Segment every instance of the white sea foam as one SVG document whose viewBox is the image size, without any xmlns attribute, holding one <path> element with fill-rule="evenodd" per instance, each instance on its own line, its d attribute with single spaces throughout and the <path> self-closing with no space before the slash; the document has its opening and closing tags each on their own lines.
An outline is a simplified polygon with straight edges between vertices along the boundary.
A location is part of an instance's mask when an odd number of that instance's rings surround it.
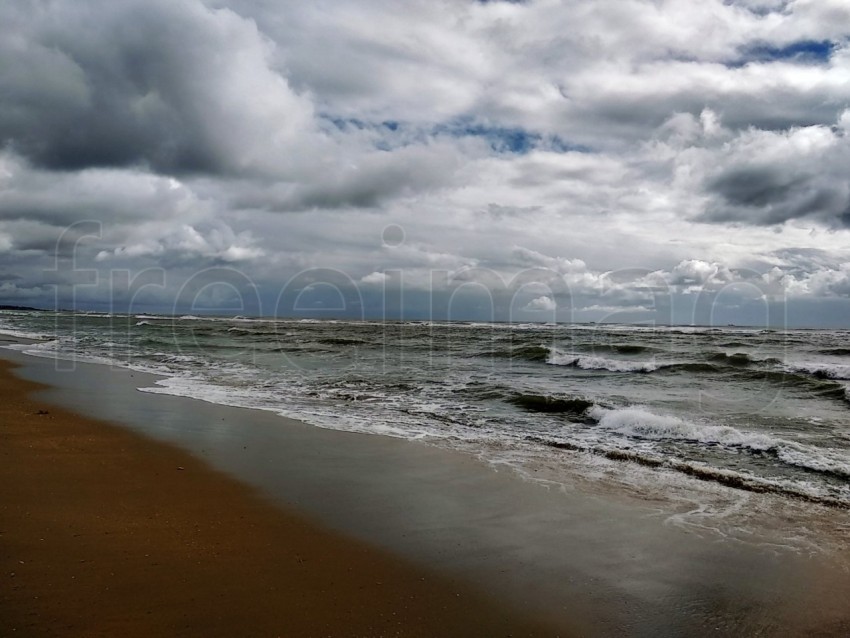
<svg viewBox="0 0 850 638">
<path fill-rule="evenodd" d="M 833 448 L 817 447 L 762 434 L 741 431 L 733 427 L 690 422 L 675 416 L 656 414 L 642 407 L 611 409 L 594 406 L 588 410 L 588 415 L 597 420 L 600 426 L 611 432 L 643 440 L 678 440 L 740 447 L 760 452 L 773 451 L 780 460 L 790 465 L 850 479 L 850 452 Z"/>
<path fill-rule="evenodd" d="M 70 348 L 63 342 L 68 340 L 54 340 L 36 343 L 20 344 L 11 344 L 4 346 L 6 349 L 18 351 L 30 356 L 71 362 L 90 363 L 101 365 L 122 365 L 121 363 L 111 358 L 91 353 L 80 353 Z"/>
<path fill-rule="evenodd" d="M 185 397 L 220 405 L 269 411 L 284 417 L 307 421 L 311 424 L 322 428 L 366 434 L 377 434 L 412 440 L 425 438 L 442 439 L 447 435 L 427 426 L 420 417 L 395 414 L 393 419 L 379 419 L 372 410 L 361 413 L 351 410 L 346 413 L 340 413 L 337 408 L 318 402 L 302 403 L 297 400 L 303 392 L 302 388 L 288 387 L 289 392 L 283 394 L 278 387 L 260 388 L 254 385 L 238 386 L 216 383 L 205 376 L 182 374 L 159 379 L 154 386 L 139 388 L 141 392 Z M 350 408 L 357 408 L 358 402 L 348 403 Z"/>
<path fill-rule="evenodd" d="M 767 435 L 743 432 L 733 427 L 694 423 L 675 416 L 656 414 L 642 407 L 632 407 L 616 409 L 610 409 L 598 406 L 594 406 L 588 410 L 588 415 L 597 420 L 600 426 L 610 431 L 627 436 L 648 440 L 677 440 L 740 446 L 756 450 L 769 450 L 782 442 Z"/>
<path fill-rule="evenodd" d="M 53 338 L 49 335 L 42 333 L 10 328 L 4 326 L 0 328 L 0 334 L 17 338 L 21 338 L 30 340 L 41 341 Z"/>
<path fill-rule="evenodd" d="M 801 372 L 837 380 L 850 380 L 850 365 L 825 362 L 796 362 L 787 364 L 789 371 L 796 372 Z"/>
<path fill-rule="evenodd" d="M 792 443 L 785 443 L 777 448 L 777 456 L 785 463 L 818 472 L 829 473 L 845 479 L 850 479 L 850 454 L 844 451 L 828 448 L 819 448 Z"/>
</svg>

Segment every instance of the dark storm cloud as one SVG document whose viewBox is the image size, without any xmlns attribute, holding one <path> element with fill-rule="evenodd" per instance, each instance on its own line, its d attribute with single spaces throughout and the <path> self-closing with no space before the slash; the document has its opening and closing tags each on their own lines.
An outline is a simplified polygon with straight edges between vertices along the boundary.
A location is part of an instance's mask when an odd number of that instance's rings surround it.
<svg viewBox="0 0 850 638">
<path fill-rule="evenodd" d="M 850 206 L 846 184 L 833 184 L 830 180 L 817 177 L 803 177 L 791 179 L 775 172 L 746 169 L 739 173 L 730 172 L 709 183 L 709 190 L 721 196 L 721 202 L 708 209 L 701 219 L 716 222 L 738 222 L 769 225 L 782 223 L 791 220 L 809 217 L 822 220 L 832 225 L 850 226 Z"/>
<path fill-rule="evenodd" d="M 730 204 L 739 206 L 760 207 L 774 206 L 785 202 L 793 191 L 806 181 L 806 177 L 794 175 L 784 175 L 779 171 L 765 167 L 757 168 L 743 168 L 727 172 L 712 180 L 708 186 L 709 190 L 718 193 Z"/>
<path fill-rule="evenodd" d="M 818 220 L 832 227 L 850 225 L 850 175 L 847 171 L 847 160 L 850 156 L 850 150 L 843 136 L 826 137 L 833 135 L 825 130 L 817 130 L 810 146 L 795 143 L 793 135 L 803 136 L 802 131 L 785 136 L 776 136 L 771 146 L 754 148 L 744 145 L 716 170 L 710 172 L 705 184 L 706 191 L 716 196 L 716 201 L 708 207 L 701 217 L 704 221 L 722 222 L 731 221 L 765 225 L 780 224 L 789 220 L 808 218 Z"/>
<path fill-rule="evenodd" d="M 34 220 L 18 220 L 6 223 L 3 227 L 11 233 L 11 250 L 20 257 L 24 254 L 39 254 L 49 259 L 74 257 L 76 253 L 90 259 L 92 247 L 103 235 L 103 225 L 96 221 L 85 221 L 64 225 L 47 224 Z"/>
<path fill-rule="evenodd" d="M 253 24 L 225 11 L 211 12 L 196 2 L 111 2 L 104 0 L 81 2 L 56 1 L 38 10 L 27 0 L 12 0 L 0 8 L 0 83 L 4 94 L 0 106 L 0 141 L 38 166 L 56 170 L 77 170 L 89 167 L 122 167 L 140 165 L 171 174 L 232 172 L 245 168 L 229 143 L 250 112 L 238 115 L 228 111 L 229 87 L 223 83 L 234 80 L 242 61 L 254 63 L 259 69 L 245 68 L 244 73 L 270 74 L 263 65 L 263 41 Z M 251 95 L 241 96 L 248 106 Z"/>
<path fill-rule="evenodd" d="M 38 24 L 23 20 L 24 3 L 13 3 L 4 10 L 6 28 L 29 32 L 30 38 L 23 46 L 13 47 L 8 37 L 2 51 L 2 83 L 8 92 L 0 113 L 0 135 L 4 141 L 36 164 L 53 169 L 71 170 L 94 166 L 123 166 L 145 163 L 157 169 L 172 171 L 220 170 L 214 149 L 210 148 L 190 111 L 191 101 L 179 77 L 185 61 L 168 37 L 167 16 L 129 11 L 126 21 L 112 19 L 81 22 L 76 15 L 66 16 L 79 24 L 64 24 L 67 31 L 51 21 Z M 8 19 L 17 5 L 18 15 Z M 60 85 L 57 80 L 64 75 L 67 79 Z M 185 36 L 195 37 L 192 29 Z"/>
</svg>

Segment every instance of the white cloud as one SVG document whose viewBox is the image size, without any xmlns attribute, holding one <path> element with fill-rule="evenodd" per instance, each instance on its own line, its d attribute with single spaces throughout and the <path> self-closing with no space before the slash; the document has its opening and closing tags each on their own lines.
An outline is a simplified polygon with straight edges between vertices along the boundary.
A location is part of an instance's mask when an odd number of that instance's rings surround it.
<svg viewBox="0 0 850 638">
<path fill-rule="evenodd" d="M 717 263 L 711 263 L 701 260 L 686 260 L 677 264 L 665 278 L 670 285 L 677 286 L 682 286 L 693 290 L 711 286 L 721 285 L 733 281 L 734 276 L 725 265 Z"/>
<path fill-rule="evenodd" d="M 530 301 L 523 309 L 529 311 L 541 312 L 539 311 L 554 312 L 557 308 L 557 304 L 555 300 L 548 296 L 540 296 Z"/>
<path fill-rule="evenodd" d="M 369 274 L 364 276 L 360 280 L 362 283 L 372 285 L 380 285 L 386 282 L 389 278 L 387 274 L 379 272 L 373 272 Z"/>
<path fill-rule="evenodd" d="M 136 258 L 143 257 L 175 262 L 195 261 L 199 259 L 228 262 L 249 262 L 262 258 L 266 252 L 257 246 L 250 232 L 235 233 L 230 227 L 223 223 L 219 223 L 215 226 L 202 231 L 188 224 L 182 224 L 176 227 L 158 227 L 159 236 L 150 236 L 154 228 L 149 226 L 141 232 L 133 233 L 137 239 L 121 245 L 111 251 L 100 251 L 96 257 L 99 262 L 117 258 Z"/>
</svg>

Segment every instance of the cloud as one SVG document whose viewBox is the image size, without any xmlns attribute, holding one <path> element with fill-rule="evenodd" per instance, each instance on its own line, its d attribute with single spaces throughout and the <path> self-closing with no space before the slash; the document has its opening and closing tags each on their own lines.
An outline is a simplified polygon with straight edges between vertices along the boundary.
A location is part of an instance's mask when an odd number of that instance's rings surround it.
<svg viewBox="0 0 850 638">
<path fill-rule="evenodd" d="M 711 263 L 701 260 L 686 260 L 677 264 L 665 278 L 670 285 L 684 287 L 691 289 L 702 289 L 707 286 L 723 285 L 734 280 L 734 276 L 728 268 L 718 263 Z"/>
<path fill-rule="evenodd" d="M 776 267 L 767 272 L 763 276 L 765 282 L 779 287 L 787 295 L 792 298 L 850 298 L 850 263 L 844 263 L 834 268 L 820 268 L 811 272 L 795 273 L 786 272 Z"/>
<path fill-rule="evenodd" d="M 275 299 L 282 281 L 314 268 L 335 270 L 370 290 L 367 302 L 380 305 L 380 274 L 425 299 L 433 290 L 452 296 L 453 310 L 473 310 L 472 289 L 497 289 L 521 305 L 551 298 L 560 317 L 574 309 L 587 319 L 631 308 L 637 321 L 673 298 L 686 305 L 702 293 L 743 297 L 747 285 L 769 296 L 809 301 L 844 298 L 850 211 L 850 83 L 850 9 L 843 0 L 669 0 L 486 2 L 360 0 L 326 4 L 248 0 L 53 0 L 41 3 L 13 0 L 0 4 L 0 272 L 13 275 L 4 298 L 48 296 L 44 271 L 94 268 L 105 282 L 115 268 L 139 273 L 150 267 L 167 270 L 168 284 L 150 295 L 166 305 L 182 281 L 209 267 L 240 270 L 259 293 Z M 106 288 L 92 288 L 79 298 L 95 304 L 111 298 Z M 403 229 L 398 243 L 383 241 L 388 225 Z"/>
<path fill-rule="evenodd" d="M 548 296 L 540 296 L 530 301 L 523 309 L 527 311 L 542 312 L 540 311 L 553 312 L 557 309 L 557 304 L 555 300 Z"/>
<path fill-rule="evenodd" d="M 121 245 L 111 251 L 99 251 L 96 256 L 96 261 L 106 261 L 123 258 L 155 258 L 161 263 L 174 265 L 175 263 L 189 261 L 196 264 L 199 257 L 214 262 L 234 263 L 255 261 L 265 255 L 264 250 L 256 246 L 253 238 L 249 232 L 244 232 L 237 235 L 230 227 L 223 223 L 217 225 L 202 232 L 191 225 L 183 224 L 159 237 L 153 236 L 150 232 L 140 233 L 143 237 L 132 243 Z"/>
<path fill-rule="evenodd" d="M 400 148 L 393 151 L 363 151 L 354 165 L 330 166 L 334 170 L 320 171 L 298 183 L 279 182 L 268 185 L 245 182 L 238 189 L 232 189 L 231 205 L 237 208 L 287 212 L 317 209 L 358 208 L 374 208 L 389 200 L 414 196 L 420 193 L 437 190 L 450 184 L 460 159 L 456 150 L 444 144 L 433 144 Z"/>
<path fill-rule="evenodd" d="M 77 171 L 54 172 L 33 167 L 14 154 L 0 152 L 0 220 L 20 220 L 35 221 L 54 226 L 64 226 L 83 219 L 95 220 L 101 223 L 133 223 L 145 219 L 182 217 L 188 219 L 210 209 L 210 202 L 204 202 L 195 192 L 173 177 L 153 175 L 145 171 L 93 168 Z"/>
<path fill-rule="evenodd" d="M 0 113 L 0 140 L 38 166 L 55 170 L 75 170 L 88 168 L 146 166 L 155 171 L 177 175 L 198 173 L 227 174 L 257 171 L 275 173 L 290 163 L 291 144 L 297 144 L 303 130 L 311 126 L 312 104 L 292 91 L 285 78 L 271 66 L 272 43 L 261 35 L 253 22 L 227 9 L 210 10 L 199 1 L 131 0 L 126 2 L 57 0 L 38 12 L 26 0 L 10 0 L 0 11 L 5 33 L 0 50 L 0 79 L 5 95 Z"/>
<path fill-rule="evenodd" d="M 843 167 L 850 163 L 850 140 L 845 129 L 816 126 L 795 128 L 782 132 L 748 131 L 709 155 L 712 167 L 705 167 L 704 190 L 716 197 L 701 216 L 703 220 L 719 222 L 734 221 L 755 224 L 778 224 L 794 219 L 813 218 L 833 226 L 850 224 L 850 179 Z"/>
<path fill-rule="evenodd" d="M 374 272 L 362 277 L 360 280 L 362 283 L 372 285 L 380 285 L 386 282 L 390 278 L 387 274 L 379 272 Z"/>
</svg>

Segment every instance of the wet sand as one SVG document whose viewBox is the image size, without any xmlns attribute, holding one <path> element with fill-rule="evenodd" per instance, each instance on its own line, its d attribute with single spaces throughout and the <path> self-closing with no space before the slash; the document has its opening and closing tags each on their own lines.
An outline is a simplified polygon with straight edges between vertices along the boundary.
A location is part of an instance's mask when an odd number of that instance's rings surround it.
<svg viewBox="0 0 850 638">
<path fill-rule="evenodd" d="M 362 542 L 325 529 L 299 513 L 271 505 L 253 490 L 218 472 L 188 453 L 121 428 L 60 409 L 30 396 L 39 386 L 12 376 L 9 362 L 0 361 L 0 551 L 3 585 L 0 595 L 0 635 L 7 636 L 536 636 L 566 635 L 563 631 L 525 617 L 452 577 L 437 575 Z"/>
</svg>

